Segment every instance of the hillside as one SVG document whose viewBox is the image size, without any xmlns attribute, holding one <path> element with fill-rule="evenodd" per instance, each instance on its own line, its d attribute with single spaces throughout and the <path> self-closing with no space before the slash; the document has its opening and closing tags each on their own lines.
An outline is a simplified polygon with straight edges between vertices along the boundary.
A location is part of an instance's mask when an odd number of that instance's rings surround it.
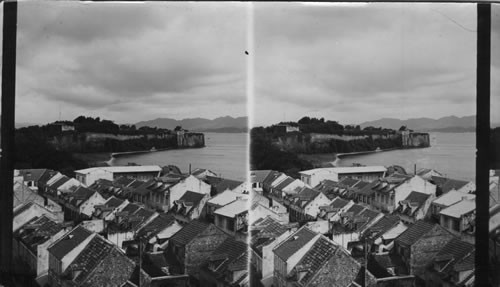
<svg viewBox="0 0 500 287">
<path fill-rule="evenodd" d="M 235 118 L 228 116 L 223 117 L 219 117 L 212 120 L 203 118 L 191 118 L 179 120 L 168 118 L 159 118 L 152 120 L 146 121 L 142 121 L 135 124 L 136 127 L 139 128 L 143 126 L 158 127 L 158 128 L 173 129 L 177 126 L 180 126 L 185 129 L 192 131 L 199 131 L 222 132 L 242 132 L 246 131 L 248 126 L 247 121 L 248 123 L 247 117 L 239 117 Z"/>
<path fill-rule="evenodd" d="M 392 118 L 383 118 L 379 120 L 364 122 L 359 125 L 363 128 L 370 126 L 394 129 L 398 129 L 402 126 L 406 126 L 410 129 L 418 131 L 435 131 L 446 132 L 469 131 L 474 131 L 476 123 L 476 115 L 471 116 L 459 117 L 454 116 L 450 116 L 437 119 L 425 118 L 415 118 L 404 120 Z"/>
</svg>

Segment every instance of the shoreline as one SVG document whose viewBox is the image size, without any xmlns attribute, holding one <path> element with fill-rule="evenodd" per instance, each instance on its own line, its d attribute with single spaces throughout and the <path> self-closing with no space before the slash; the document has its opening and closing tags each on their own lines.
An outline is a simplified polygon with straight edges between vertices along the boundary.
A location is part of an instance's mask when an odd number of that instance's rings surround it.
<svg viewBox="0 0 500 287">
<path fill-rule="evenodd" d="M 129 152 L 108 152 L 86 153 L 77 153 L 76 156 L 80 159 L 84 161 L 88 164 L 92 166 L 97 166 L 101 164 L 106 164 L 107 166 L 111 166 L 111 161 L 116 158 L 129 155 L 142 154 L 157 152 L 172 150 L 183 149 L 200 148 L 207 147 L 205 146 L 201 147 L 194 147 L 172 148 L 164 148 L 153 150 L 127 151 Z"/>
<path fill-rule="evenodd" d="M 338 161 L 343 158 L 346 157 L 348 157 L 362 155 L 375 153 L 384 152 L 396 150 L 400 150 L 402 148 L 391 148 L 389 149 L 385 149 L 370 151 L 353 152 L 349 153 L 338 153 L 336 154 L 336 158 L 333 162 L 329 162 L 334 166 L 337 167 L 338 165 Z"/>
</svg>

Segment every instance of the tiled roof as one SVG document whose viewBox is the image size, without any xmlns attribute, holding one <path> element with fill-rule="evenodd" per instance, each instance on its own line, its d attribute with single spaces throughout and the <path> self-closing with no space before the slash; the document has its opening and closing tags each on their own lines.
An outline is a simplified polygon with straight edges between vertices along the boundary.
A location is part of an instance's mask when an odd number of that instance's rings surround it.
<svg viewBox="0 0 500 287">
<path fill-rule="evenodd" d="M 367 220 L 363 221 L 366 223 L 358 226 L 358 230 L 363 228 L 368 224 L 372 222 L 377 216 L 381 215 L 381 213 L 371 210 L 367 208 L 368 209 L 363 210 L 358 216 Z"/>
<path fill-rule="evenodd" d="M 269 216 L 262 219 L 256 226 L 254 222 L 253 228 L 254 232 L 251 237 L 251 247 L 260 255 L 262 255 L 262 247 L 273 241 L 277 237 L 288 231 L 290 227 L 288 225 L 284 225 Z"/>
<path fill-rule="evenodd" d="M 123 204 L 124 200 L 114 197 L 112 197 L 108 199 L 105 204 L 106 206 L 115 208 Z"/>
<path fill-rule="evenodd" d="M 73 281 L 77 283 L 83 283 L 87 277 L 109 254 L 115 247 L 109 242 L 105 240 L 99 235 L 98 235 L 93 238 L 68 267 L 66 273 L 69 274 L 73 271 L 81 271 L 74 279 L 73 277 Z"/>
<path fill-rule="evenodd" d="M 432 229 L 435 225 L 424 221 L 419 219 L 416 223 L 411 226 L 397 237 L 395 240 L 397 242 L 404 245 L 409 246 L 413 245 L 418 240 Z"/>
<path fill-rule="evenodd" d="M 388 215 L 384 215 L 383 217 L 364 232 L 367 234 L 370 234 L 375 237 L 381 236 L 381 235 L 389 230 L 395 226 L 400 222 L 400 218 L 398 216 Z"/>
<path fill-rule="evenodd" d="M 377 181 L 373 181 L 373 182 L 365 184 L 363 187 L 360 188 L 359 189 L 357 184 L 356 189 L 357 187 L 356 193 L 361 195 L 370 196 L 375 192 L 373 189 L 374 186 L 377 185 L 378 182 Z"/>
<path fill-rule="evenodd" d="M 211 272 L 215 272 L 219 274 L 223 274 L 232 263 L 240 263 L 233 266 L 234 270 L 238 270 L 237 266 L 241 267 L 242 260 L 235 261 L 247 252 L 247 246 L 244 242 L 238 241 L 234 237 L 229 237 L 209 256 L 208 260 L 209 264 L 213 264 L 216 269 Z M 247 265 L 245 261 L 244 267 L 242 267 L 246 269 Z"/>
<path fill-rule="evenodd" d="M 314 238 L 317 234 L 305 227 L 302 227 L 294 233 L 273 250 L 276 256 L 280 257 L 282 260 L 286 261 L 301 248 Z"/>
<path fill-rule="evenodd" d="M 279 191 L 280 191 L 284 188 L 287 187 L 287 186 L 295 181 L 295 179 L 291 177 L 288 177 L 286 178 L 274 188 Z"/>
<path fill-rule="evenodd" d="M 444 272 L 448 270 L 454 265 L 459 262 L 472 252 L 474 251 L 474 245 L 467 242 L 463 241 L 458 238 L 454 238 L 448 242 L 436 255 L 434 259 L 435 262 L 439 262 L 444 261 L 447 263 L 447 267 Z"/>
<path fill-rule="evenodd" d="M 473 251 L 464 257 L 460 260 L 458 260 L 454 266 L 454 270 L 457 271 L 473 270 L 475 267 L 475 250 Z"/>
<path fill-rule="evenodd" d="M 126 205 L 121 211 L 122 212 L 128 212 L 128 214 L 131 214 L 137 211 L 140 207 L 139 205 L 132 203 L 130 203 Z"/>
<path fill-rule="evenodd" d="M 96 192 L 95 190 L 83 187 L 78 187 L 77 186 L 76 191 L 69 193 L 65 194 L 64 197 L 65 201 L 69 202 L 71 205 L 75 206 L 79 206 L 84 202 L 90 198 Z"/>
<path fill-rule="evenodd" d="M 76 247 L 93 233 L 81 226 L 78 226 L 66 234 L 55 243 L 48 248 L 48 251 L 52 254 L 59 260 L 60 260 L 68 253 Z"/>
<path fill-rule="evenodd" d="M 274 171 L 270 170 L 254 170 L 250 172 L 250 174 L 251 182 L 254 183 L 254 182 L 258 182 L 262 183 L 268 175 L 272 172 Z"/>
<path fill-rule="evenodd" d="M 352 187 L 358 183 L 359 181 L 359 180 L 347 177 L 339 181 L 339 184 L 342 185 L 346 186 L 347 187 Z"/>
<path fill-rule="evenodd" d="M 316 241 L 311 248 L 298 263 L 294 268 L 296 272 L 305 272 L 307 273 L 298 281 L 305 286 L 328 260 L 334 255 L 338 248 L 339 247 L 322 235 Z"/>
<path fill-rule="evenodd" d="M 285 174 L 280 172 L 274 171 L 270 173 L 263 182 L 263 184 L 262 182 L 263 188 L 269 189 L 270 188 L 272 183 L 277 179 L 283 175 Z"/>
<path fill-rule="evenodd" d="M 215 188 L 218 194 L 228 189 L 232 190 L 244 183 L 241 181 L 239 181 L 227 179 L 223 179 L 223 180 L 216 184 L 215 187 Z"/>
<path fill-rule="evenodd" d="M 209 224 L 201 222 L 197 220 L 193 220 L 181 229 L 170 238 L 171 241 L 174 241 L 182 245 L 186 245 L 188 243 L 198 235 L 208 228 Z"/>
<path fill-rule="evenodd" d="M 39 181 L 39 183 L 45 184 L 58 172 L 51 170 L 46 170 L 40 177 L 38 181 Z"/>
<path fill-rule="evenodd" d="M 348 210 L 347 209 L 345 213 L 352 213 L 353 216 L 358 214 L 364 210 L 365 208 L 366 207 L 356 204 L 352 205 Z"/>
<path fill-rule="evenodd" d="M 469 183 L 468 181 L 465 181 L 448 178 L 444 177 L 436 176 L 432 176 L 431 179 L 438 187 L 440 187 L 443 193 L 446 193 L 453 189 L 457 190 L 463 187 Z"/>
<path fill-rule="evenodd" d="M 162 213 L 142 228 L 140 230 L 138 233 L 138 237 L 149 239 L 157 234 L 172 224 L 175 223 L 175 219 L 174 215 Z"/>
<path fill-rule="evenodd" d="M 423 205 L 430 196 L 430 194 L 423 193 L 415 191 L 413 191 L 403 200 L 406 201 L 408 203 L 413 203 L 420 207 L 421 206 Z"/>
<path fill-rule="evenodd" d="M 463 215 L 471 212 L 475 210 L 476 206 L 475 202 L 475 198 L 474 200 L 463 200 L 440 211 L 440 214 L 456 218 L 460 218 Z"/>
<path fill-rule="evenodd" d="M 55 190 L 61 186 L 65 183 L 70 180 L 70 178 L 66 176 L 62 176 L 62 177 L 53 183 L 49 185 L 50 188 Z"/>
<path fill-rule="evenodd" d="M 130 185 L 135 179 L 130 178 L 123 176 L 121 176 L 119 177 L 113 181 L 113 183 L 124 187 Z"/>
<path fill-rule="evenodd" d="M 50 219 L 44 215 L 40 217 L 36 217 L 20 228 L 15 232 L 14 236 L 21 239 L 28 247 L 35 254 L 37 254 L 37 246 L 44 243 L 57 233 L 63 229 L 63 226 Z"/>
<path fill-rule="evenodd" d="M 191 191 L 186 191 L 182 197 L 179 200 L 187 203 L 191 203 L 195 206 L 197 206 L 201 200 L 205 197 L 205 194 L 195 192 Z"/>
<path fill-rule="evenodd" d="M 339 208 L 339 209 L 344 207 L 345 206 L 350 202 L 346 200 L 339 197 L 336 197 L 331 203 L 329 206 L 331 206 L 333 208 Z"/>
<path fill-rule="evenodd" d="M 453 189 L 456 190 L 457 190 L 463 187 L 469 183 L 470 182 L 465 181 L 452 179 L 448 179 L 443 185 L 441 188 L 443 193 L 446 193 Z"/>
<path fill-rule="evenodd" d="M 47 170 L 48 169 L 22 169 L 24 170 L 20 170 L 20 173 L 23 177 L 24 181 L 38 181 L 41 177 Z"/>
</svg>

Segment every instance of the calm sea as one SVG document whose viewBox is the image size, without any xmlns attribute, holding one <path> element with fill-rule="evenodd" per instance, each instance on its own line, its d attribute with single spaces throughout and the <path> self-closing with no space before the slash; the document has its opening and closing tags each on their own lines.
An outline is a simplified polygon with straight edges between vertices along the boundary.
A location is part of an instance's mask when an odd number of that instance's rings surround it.
<svg viewBox="0 0 500 287">
<path fill-rule="evenodd" d="M 205 141 L 206 147 L 193 149 L 184 149 L 163 151 L 141 154 L 122 156 L 115 158 L 110 161 L 110 165 L 126 165 L 133 162 L 142 165 L 158 165 L 162 166 L 169 165 L 175 165 L 179 167 L 182 172 L 188 172 L 190 163 L 192 169 L 199 168 L 205 168 L 210 170 L 225 178 L 240 180 L 246 180 L 248 142 L 247 141 L 248 134 L 244 133 L 205 133 Z"/>
<path fill-rule="evenodd" d="M 400 165 L 408 172 L 413 173 L 415 163 L 418 171 L 419 168 L 432 168 L 451 178 L 475 181 L 475 137 L 476 133 L 430 133 L 431 143 L 431 147 L 419 149 L 398 150 L 355 156 L 347 156 L 336 162 L 338 166 L 352 166 L 353 163 L 358 163 L 366 165 L 381 165 L 385 166 L 396 165 Z"/>
</svg>

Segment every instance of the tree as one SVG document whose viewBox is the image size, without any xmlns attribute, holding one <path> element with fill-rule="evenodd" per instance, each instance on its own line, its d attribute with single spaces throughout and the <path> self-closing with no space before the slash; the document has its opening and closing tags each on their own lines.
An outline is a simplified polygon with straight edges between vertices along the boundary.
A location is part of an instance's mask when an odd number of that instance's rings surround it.
<svg viewBox="0 0 500 287">
<path fill-rule="evenodd" d="M 403 125 L 403 127 L 402 125 L 399 129 L 399 131 L 403 131 L 407 130 L 407 127 Z"/>
<path fill-rule="evenodd" d="M 180 126 L 176 126 L 174 130 L 175 131 L 181 131 L 182 129 L 182 127 Z"/>
</svg>

